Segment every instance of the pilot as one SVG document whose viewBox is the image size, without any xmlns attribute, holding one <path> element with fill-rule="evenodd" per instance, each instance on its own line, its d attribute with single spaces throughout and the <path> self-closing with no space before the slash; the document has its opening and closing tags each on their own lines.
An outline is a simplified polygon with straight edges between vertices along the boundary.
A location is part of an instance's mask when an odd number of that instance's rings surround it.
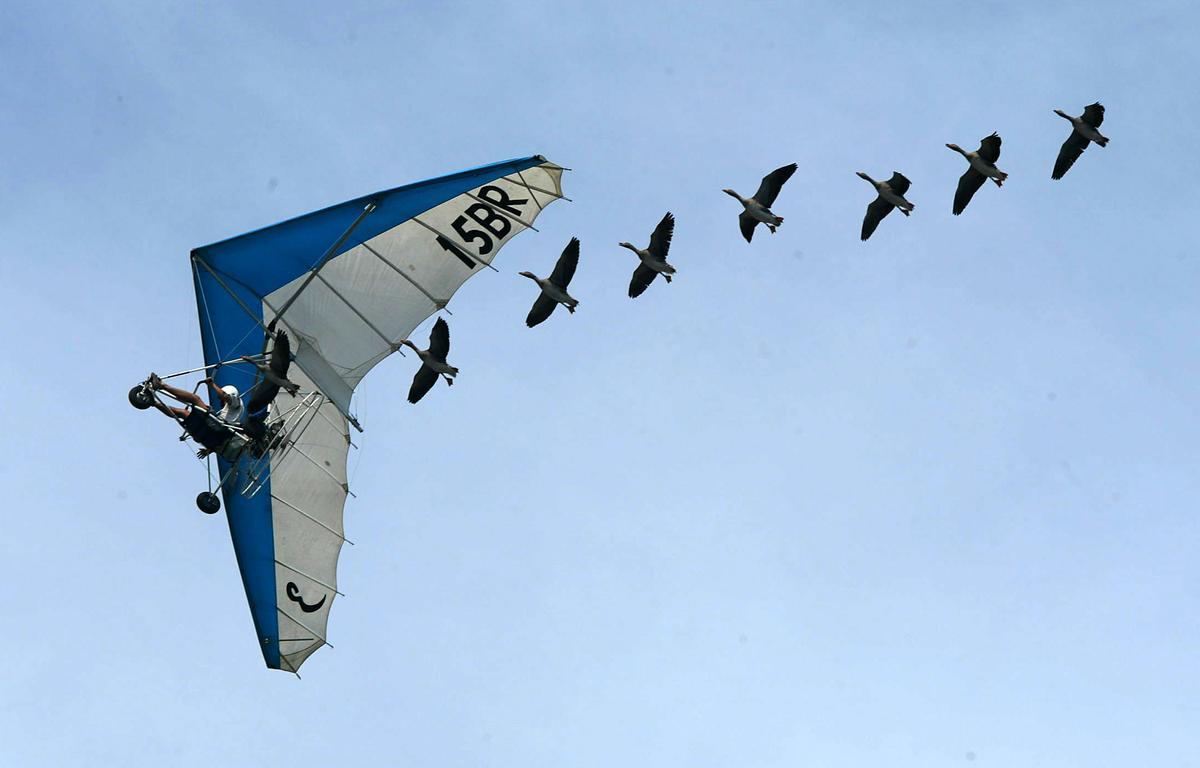
<svg viewBox="0 0 1200 768">
<path fill-rule="evenodd" d="M 196 454 L 200 459 L 213 452 L 220 452 L 235 434 L 226 426 L 239 424 L 245 411 L 238 389 L 232 385 L 218 386 L 210 376 L 203 381 L 221 399 L 222 407 L 214 416 L 206 403 L 195 393 L 165 384 L 156 374 L 152 373 L 149 378 L 150 389 L 163 391 L 185 405 L 181 407 L 169 406 L 154 398 L 153 405 L 168 416 L 179 421 L 190 436 L 203 446 Z"/>
</svg>

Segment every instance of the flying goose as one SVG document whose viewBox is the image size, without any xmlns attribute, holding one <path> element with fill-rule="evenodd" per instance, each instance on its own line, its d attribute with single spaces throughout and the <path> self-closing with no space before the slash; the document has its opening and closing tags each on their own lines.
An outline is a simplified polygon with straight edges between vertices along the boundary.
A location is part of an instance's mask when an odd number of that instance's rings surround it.
<svg viewBox="0 0 1200 768">
<path fill-rule="evenodd" d="M 432 388 L 440 376 L 444 377 L 448 385 L 453 385 L 453 377 L 457 375 L 458 368 L 448 365 L 446 360 L 449 349 L 449 332 L 447 322 L 439 316 L 431 330 L 429 348 L 425 350 L 418 349 L 409 339 L 400 340 L 399 345 L 405 345 L 414 350 L 422 362 L 422 366 L 414 376 L 407 400 L 415 405 Z"/>
<path fill-rule="evenodd" d="M 908 216 L 915 206 L 904 197 L 912 182 L 896 170 L 887 182 L 874 180 L 865 173 L 860 171 L 856 175 L 872 184 L 878 192 L 878 197 L 868 205 L 861 232 L 861 240 L 866 241 L 876 229 L 881 220 L 889 214 L 893 208 L 899 208 L 904 215 Z"/>
<path fill-rule="evenodd" d="M 518 274 L 529 278 L 537 283 L 541 290 L 526 319 L 527 326 L 531 328 L 546 320 L 554 310 L 558 304 L 564 305 L 570 313 L 574 313 L 579 302 L 567 293 L 567 289 L 577 267 L 579 257 L 580 241 L 573 237 L 561 254 L 549 278 L 543 279 L 528 271 L 523 271 Z"/>
<path fill-rule="evenodd" d="M 960 178 L 953 203 L 953 215 L 961 214 L 974 195 L 989 177 L 999 187 L 1007 178 L 1008 174 L 998 169 L 995 164 L 1000 154 L 1002 139 L 996 132 L 982 139 L 978 151 L 967 152 L 956 144 L 946 144 L 946 146 L 962 155 L 969 163 L 969 167 Z"/>
<path fill-rule="evenodd" d="M 659 273 L 669 283 L 677 270 L 666 261 L 673 233 L 675 221 L 673 214 L 668 211 L 652 233 L 648 249 L 639 249 L 627 242 L 621 242 L 617 245 L 633 250 L 638 256 L 641 262 L 634 272 L 629 287 L 628 294 L 630 298 L 636 298 L 642 294 Z"/>
<path fill-rule="evenodd" d="M 1103 147 L 1107 146 L 1109 139 L 1099 133 L 1098 128 L 1103 123 L 1105 108 L 1098 102 L 1085 107 L 1082 115 L 1078 117 L 1071 116 L 1058 109 L 1054 109 L 1054 113 L 1071 122 L 1073 127 L 1072 133 L 1062 145 L 1052 173 L 1052 179 L 1060 180 L 1072 166 L 1092 141 Z"/>
<path fill-rule="evenodd" d="M 721 190 L 738 200 L 743 206 L 744 210 L 739 216 L 739 224 L 742 235 L 749 244 L 756 226 L 760 222 L 765 224 L 773 234 L 784 219 L 771 211 L 770 207 L 776 199 L 782 186 L 797 171 L 797 164 L 793 163 L 774 170 L 763 178 L 757 191 L 752 198 L 743 198 L 730 188 Z"/>
</svg>

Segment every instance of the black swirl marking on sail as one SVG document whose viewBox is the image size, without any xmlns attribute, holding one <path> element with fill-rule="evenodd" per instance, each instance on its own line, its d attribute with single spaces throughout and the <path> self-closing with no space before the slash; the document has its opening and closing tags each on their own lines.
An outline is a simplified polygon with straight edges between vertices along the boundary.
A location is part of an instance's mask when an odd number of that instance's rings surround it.
<svg viewBox="0 0 1200 768">
<path fill-rule="evenodd" d="M 310 613 L 318 611 L 323 605 L 328 595 L 323 595 L 321 599 L 317 603 L 313 604 L 306 603 L 301 596 L 299 588 L 297 584 L 289 581 L 286 585 L 286 593 L 288 598 L 299 605 L 302 611 L 306 613 Z"/>
</svg>

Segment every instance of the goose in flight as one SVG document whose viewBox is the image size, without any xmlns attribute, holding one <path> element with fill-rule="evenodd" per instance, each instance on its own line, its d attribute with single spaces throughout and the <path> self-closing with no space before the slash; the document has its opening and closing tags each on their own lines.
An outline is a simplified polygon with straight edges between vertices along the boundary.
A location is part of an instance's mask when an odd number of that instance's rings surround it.
<svg viewBox="0 0 1200 768">
<path fill-rule="evenodd" d="M 431 330 L 429 348 L 425 350 L 420 349 L 408 339 L 401 340 L 398 345 L 405 345 L 414 350 L 422 362 L 422 366 L 414 376 L 407 400 L 415 405 L 432 388 L 440 376 L 444 377 L 448 385 L 453 385 L 453 377 L 457 375 L 459 369 L 446 363 L 449 349 L 449 332 L 447 323 L 443 318 L 439 317 Z"/>
<path fill-rule="evenodd" d="M 279 390 L 283 389 L 293 396 L 297 394 L 299 386 L 287 378 L 291 360 L 290 340 L 286 331 L 282 329 L 274 334 L 274 341 L 269 362 L 262 362 L 246 356 L 239 358 L 255 366 L 261 378 L 252 389 L 252 396 L 246 411 L 252 414 L 262 410 L 273 401 Z"/>
<path fill-rule="evenodd" d="M 668 211 L 652 233 L 649 245 L 646 249 L 639 249 L 627 242 L 621 242 L 617 245 L 633 250 L 638 256 L 641 262 L 634 272 L 629 287 L 628 294 L 630 298 L 636 298 L 642 294 L 659 273 L 669 284 L 676 269 L 666 261 L 673 233 L 675 221 L 673 214 Z"/>
<path fill-rule="evenodd" d="M 572 238 L 561 254 L 549 278 L 543 279 L 528 271 L 517 273 L 536 282 L 541 290 L 526 319 L 527 326 L 531 328 L 546 320 L 560 303 L 564 305 L 570 313 L 574 313 L 579 302 L 567 293 L 567 289 L 577 268 L 580 246 L 579 238 Z"/>
<path fill-rule="evenodd" d="M 750 198 L 743 198 L 730 188 L 721 190 L 738 200 L 745 210 L 739 215 L 739 224 L 741 232 L 747 242 L 750 243 L 757 223 L 764 223 L 773 234 L 784 219 L 771 211 L 770 207 L 776 199 L 782 186 L 797 171 L 797 164 L 793 163 L 774 170 L 763 178 L 755 195 Z"/>
<path fill-rule="evenodd" d="M 1061 179 L 1081 155 L 1092 141 L 1102 147 L 1107 146 L 1109 139 L 1099 133 L 1098 129 L 1103 122 L 1105 109 L 1100 103 L 1096 102 L 1086 107 L 1082 115 L 1078 117 L 1071 116 L 1058 109 L 1053 110 L 1056 114 L 1072 123 L 1073 131 L 1063 144 L 1058 155 L 1052 174 L 1052 179 L 1057 180 Z"/>
<path fill-rule="evenodd" d="M 861 171 L 856 174 L 873 185 L 878 193 L 877 198 L 869 204 L 862 225 L 861 240 L 866 241 L 876 229 L 881 220 L 889 214 L 893 208 L 899 208 L 904 215 L 908 216 L 915 206 L 904 197 L 911 184 L 910 180 L 896 170 L 888 181 L 877 181 Z"/>
<path fill-rule="evenodd" d="M 946 144 L 946 146 L 962 155 L 969 163 L 969 167 L 960 178 L 953 203 L 953 215 L 960 215 L 975 194 L 989 177 L 999 188 L 1009 175 L 997 168 L 996 163 L 1000 154 L 1002 139 L 996 132 L 982 139 L 979 149 L 973 152 L 967 152 L 956 144 Z"/>
</svg>

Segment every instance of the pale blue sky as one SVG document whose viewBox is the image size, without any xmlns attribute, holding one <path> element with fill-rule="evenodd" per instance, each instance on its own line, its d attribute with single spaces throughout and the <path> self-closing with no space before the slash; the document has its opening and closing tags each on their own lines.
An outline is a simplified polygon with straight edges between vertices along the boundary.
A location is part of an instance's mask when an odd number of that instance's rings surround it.
<svg viewBox="0 0 1200 768">
<path fill-rule="evenodd" d="M 1156 3 L 569 3 L 109 4 L 9 2 L 0 7 L 0 322 L 3 326 L 0 474 L 6 485 L 0 602 L 0 763 L 16 766 L 174 765 L 667 766 L 1183 766 L 1200 764 L 1197 449 L 1200 262 L 1194 249 L 1199 8 L 1192 2 Z M 192 507 L 204 475 L 164 419 L 129 408 L 125 391 L 149 371 L 192 367 L 200 354 L 188 249 L 373 190 L 531 152 L 575 169 L 564 181 L 573 203 L 554 206 L 452 302 L 452 358 L 463 374 L 413 408 L 404 401 L 413 359 L 389 359 L 364 382 L 347 526 L 330 641 L 295 677 L 263 668 L 224 523 Z M 517 270 L 546 271 L 570 235 L 582 238 L 578 313 L 525 329 L 532 287 Z M 634 260 L 616 241 L 643 241 L 666 209 L 676 212 L 675 280 L 632 303 L 624 294 Z M 800 168 L 776 203 L 786 225 L 745 245 L 725 186 L 751 193 L 764 172 L 794 160 Z M 995 129 L 1003 136 L 1004 189 L 983 188 L 961 218 L 949 211 L 962 160 L 942 144 L 970 146 Z M 1062 183 L 1048 177 L 1068 127 L 1051 109 L 1074 112 L 1103 100 L 1110 147 L 1089 149 Z M 899 171 L 912 178 L 913 217 L 890 216 L 867 245 L 857 235 L 871 190 L 853 174 Z"/>
</svg>

